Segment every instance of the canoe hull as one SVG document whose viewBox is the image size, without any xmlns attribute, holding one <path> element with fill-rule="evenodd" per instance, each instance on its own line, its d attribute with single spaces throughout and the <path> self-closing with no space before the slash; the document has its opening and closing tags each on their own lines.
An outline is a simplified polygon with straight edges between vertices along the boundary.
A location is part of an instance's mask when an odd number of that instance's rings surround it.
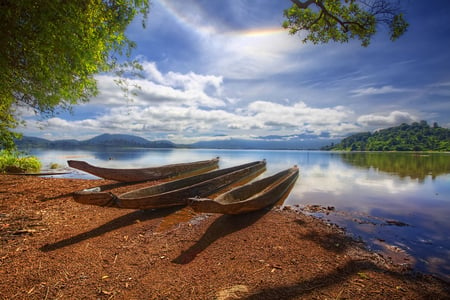
<svg viewBox="0 0 450 300">
<path fill-rule="evenodd" d="M 156 180 L 174 177 L 190 176 L 212 170 L 218 168 L 219 158 L 208 160 L 188 163 L 174 164 L 164 166 L 147 168 L 127 169 L 104 168 L 91 165 L 87 162 L 74 160 L 68 160 L 68 165 L 73 168 L 83 171 L 102 178 L 122 182 L 138 182 Z"/>
<path fill-rule="evenodd" d="M 197 212 L 213 213 L 232 214 L 241 214 L 262 209 L 272 205 L 279 201 L 289 193 L 298 178 L 299 172 L 296 166 L 271 176 L 234 189 L 226 193 L 220 195 L 214 199 L 203 198 L 193 198 L 189 199 L 188 204 Z"/>
<path fill-rule="evenodd" d="M 146 209 L 185 205 L 190 197 L 206 197 L 219 191 L 230 185 L 250 178 L 255 177 L 265 170 L 266 162 L 260 161 L 229 168 L 213 171 L 206 173 L 144 188 L 136 190 L 117 196 L 108 192 L 83 191 L 73 193 L 74 201 L 84 204 L 121 208 L 134 209 Z"/>
</svg>

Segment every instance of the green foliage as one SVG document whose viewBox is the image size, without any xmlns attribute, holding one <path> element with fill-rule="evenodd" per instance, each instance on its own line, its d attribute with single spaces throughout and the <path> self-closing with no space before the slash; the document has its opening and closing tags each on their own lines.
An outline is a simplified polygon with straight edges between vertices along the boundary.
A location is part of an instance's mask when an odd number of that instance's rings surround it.
<svg viewBox="0 0 450 300">
<path fill-rule="evenodd" d="M 333 41 L 344 43 L 352 39 L 359 39 L 364 47 L 368 46 L 372 37 L 377 32 L 377 25 L 384 25 L 388 28 L 391 40 L 396 40 L 406 32 L 408 25 L 400 11 L 399 7 L 393 1 L 385 0 L 364 1 L 352 0 L 309 0 L 302 2 L 299 0 L 291 0 L 293 3 L 292 7 L 284 11 L 284 15 L 286 19 L 283 23 L 283 27 L 289 30 L 290 34 L 296 34 L 303 30 L 307 32 L 303 42 L 309 41 L 315 44 Z"/>
<path fill-rule="evenodd" d="M 61 167 L 60 166 L 58 163 L 51 163 L 49 167 L 49 168 L 53 170 L 53 169 L 57 169 Z"/>
<path fill-rule="evenodd" d="M 344 139 L 338 144 L 331 147 L 325 147 L 324 150 L 366 151 L 450 151 L 450 129 L 443 128 L 434 123 L 433 127 L 429 126 L 426 121 L 415 122 L 410 125 L 404 123 L 399 126 L 381 130 L 372 133 L 368 132 L 355 134 Z"/>
<path fill-rule="evenodd" d="M 13 149 L 15 146 L 14 139 L 20 138 L 21 135 L 10 130 L 11 128 L 15 128 L 19 123 L 13 116 L 13 110 L 11 107 L 11 99 L 7 99 L 2 97 L 2 90 L 0 90 L 0 149 L 3 147 L 7 149 Z"/>
<path fill-rule="evenodd" d="M 9 172 L 15 173 L 26 172 L 39 172 L 41 168 L 41 163 L 37 157 L 31 156 L 21 156 L 19 152 L 13 151 L 8 151 L 2 150 L 4 151 L 0 151 L 0 173 Z"/>
<path fill-rule="evenodd" d="M 10 149 L 13 135 L 10 131 L 18 125 L 17 108 L 21 106 L 27 107 L 44 116 L 53 115 L 57 109 L 69 109 L 73 105 L 87 101 L 98 92 L 94 75 L 101 72 L 114 71 L 118 66 L 118 57 L 129 56 L 135 44 L 126 37 L 125 29 L 137 14 L 146 15 L 149 9 L 149 0 L 85 0 L 77 1 L 45 0 L 7 0 L 0 3 L 0 18 L 3 22 L 0 34 L 0 98 L 1 102 L 0 111 L 1 118 L 0 133 L 4 138 L 0 139 L 0 146 Z"/>
</svg>

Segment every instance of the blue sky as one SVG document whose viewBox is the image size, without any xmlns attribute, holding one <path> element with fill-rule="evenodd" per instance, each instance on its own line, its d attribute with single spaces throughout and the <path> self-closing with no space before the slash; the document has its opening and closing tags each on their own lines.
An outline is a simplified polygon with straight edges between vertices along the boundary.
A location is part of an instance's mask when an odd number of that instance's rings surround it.
<svg viewBox="0 0 450 300">
<path fill-rule="evenodd" d="M 74 107 L 73 114 L 63 113 L 47 119 L 29 117 L 26 127 L 19 129 L 26 135 L 55 139 L 75 138 L 82 140 L 104 133 L 120 133 L 133 134 L 152 140 L 167 139 L 177 143 L 189 143 L 201 140 L 240 138 L 251 139 L 278 136 L 286 138 L 296 135 L 305 135 L 321 137 L 342 137 L 351 133 L 378 129 L 421 120 L 438 123 L 444 127 L 450 127 L 450 0 L 420 1 L 402 0 L 405 15 L 410 24 L 408 31 L 397 42 L 391 42 L 382 28 L 367 48 L 361 47 L 358 41 L 342 44 L 331 43 L 323 45 L 303 44 L 300 36 L 291 36 L 281 27 L 283 10 L 292 4 L 287 0 L 229 1 L 195 0 L 153 0 L 146 28 L 142 28 L 140 18 L 128 28 L 128 36 L 138 44 L 132 55 L 139 59 L 144 67 L 144 79 L 128 81 L 141 87 L 137 96 L 127 102 L 124 98 L 122 91 L 116 86 L 112 75 L 104 74 L 96 76 L 101 94 L 88 103 Z"/>
</svg>

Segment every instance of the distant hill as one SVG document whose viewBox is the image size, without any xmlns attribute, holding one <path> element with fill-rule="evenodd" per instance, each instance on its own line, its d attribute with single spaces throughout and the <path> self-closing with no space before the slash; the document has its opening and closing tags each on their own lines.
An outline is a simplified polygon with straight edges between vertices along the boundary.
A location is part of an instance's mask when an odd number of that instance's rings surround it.
<svg viewBox="0 0 450 300">
<path fill-rule="evenodd" d="M 258 139 L 251 140 L 241 139 L 229 139 L 210 141 L 203 141 L 186 145 L 178 145 L 171 142 L 163 140 L 159 141 L 150 141 L 140 137 L 132 135 L 120 134 L 104 134 L 82 141 L 71 139 L 52 141 L 40 138 L 24 136 L 21 140 L 16 141 L 17 146 L 21 149 L 38 148 L 55 148 L 62 149 L 69 148 L 128 147 L 153 148 L 198 148 L 221 149 L 257 149 L 280 150 L 288 150 L 292 149 L 299 150 L 317 150 L 331 142 L 338 142 L 341 140 L 324 137 L 318 138 L 316 136 L 308 135 L 274 136 L 261 137 Z"/>
<path fill-rule="evenodd" d="M 52 141 L 40 138 L 26 136 L 21 139 L 16 141 L 17 146 L 22 149 L 27 148 L 66 148 L 81 147 L 79 148 L 88 147 L 131 147 L 154 148 L 173 148 L 177 146 L 169 141 L 150 141 L 143 138 L 132 135 L 118 134 L 102 134 L 91 139 L 80 141 L 74 139 L 60 140 Z"/>
<path fill-rule="evenodd" d="M 113 146 L 122 145 L 130 147 L 144 147 L 151 146 L 152 142 L 140 137 L 132 135 L 120 134 L 103 134 L 90 139 L 83 142 L 84 145 L 95 146 Z"/>
<path fill-rule="evenodd" d="M 404 123 L 399 126 L 389 128 L 377 131 L 373 133 L 367 132 L 355 134 L 343 139 L 341 142 L 335 145 L 333 144 L 322 148 L 322 150 L 334 150 L 357 151 L 450 151 L 450 129 L 439 127 L 436 122 L 431 128 L 425 120 L 420 122 L 415 122 L 410 125 Z"/>
<path fill-rule="evenodd" d="M 336 139 L 318 139 L 317 137 L 314 139 L 310 139 L 306 140 L 302 139 L 292 139 L 288 140 L 276 139 L 274 138 L 270 140 L 264 139 L 247 140 L 245 139 L 233 139 L 210 141 L 203 141 L 199 142 L 189 145 L 189 147 L 196 148 L 225 149 L 256 149 L 279 150 L 317 150 L 319 149 L 328 143 L 332 142 L 336 142 L 341 141 Z"/>
</svg>

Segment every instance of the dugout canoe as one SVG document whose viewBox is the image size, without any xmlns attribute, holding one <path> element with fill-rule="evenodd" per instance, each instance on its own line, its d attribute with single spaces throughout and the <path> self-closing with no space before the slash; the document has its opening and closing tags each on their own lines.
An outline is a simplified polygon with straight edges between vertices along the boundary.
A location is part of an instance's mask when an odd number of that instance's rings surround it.
<svg viewBox="0 0 450 300">
<path fill-rule="evenodd" d="M 190 198 L 187 203 L 197 212 L 229 214 L 241 214 L 262 209 L 276 203 L 281 199 L 286 196 L 298 178 L 299 170 L 297 166 L 285 170 L 266 178 L 238 187 L 218 196 L 214 199 L 202 198 Z"/>
<path fill-rule="evenodd" d="M 203 173 L 214 169 L 218 168 L 219 159 L 218 157 L 213 159 L 201 161 L 185 163 L 165 165 L 165 166 L 142 168 L 130 169 L 123 169 L 105 168 L 92 165 L 84 161 L 72 160 L 67 161 L 69 166 L 105 179 L 115 180 L 121 182 L 137 182 L 157 180 L 174 177 L 187 176 Z"/>
<path fill-rule="evenodd" d="M 108 207 L 131 209 L 147 209 L 186 205 L 189 198 L 194 197 L 206 197 L 220 191 L 228 186 L 253 178 L 265 171 L 266 162 L 263 160 L 224 169 L 221 169 L 185 178 L 131 191 L 117 196 L 110 192 L 92 189 L 76 192 L 73 195 L 74 200 L 79 203 Z"/>
</svg>

